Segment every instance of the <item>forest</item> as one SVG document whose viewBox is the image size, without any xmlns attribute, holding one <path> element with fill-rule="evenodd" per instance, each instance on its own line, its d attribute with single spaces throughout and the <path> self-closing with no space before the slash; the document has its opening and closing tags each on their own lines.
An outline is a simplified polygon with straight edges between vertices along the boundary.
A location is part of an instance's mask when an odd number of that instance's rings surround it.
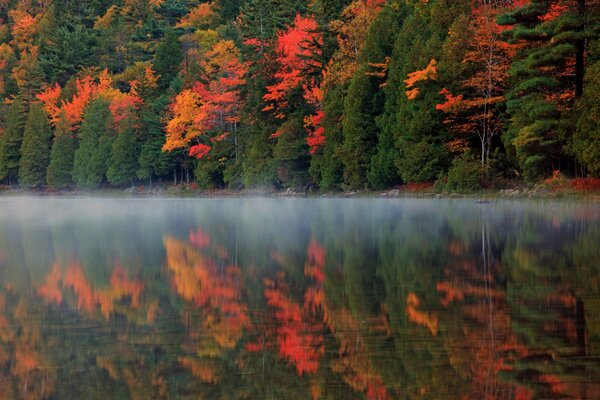
<svg viewBox="0 0 600 400">
<path fill-rule="evenodd" d="M 83 189 L 180 184 L 207 189 L 286 188 L 324 191 L 382 189 L 402 184 L 433 184 L 447 190 L 474 190 L 502 181 L 534 182 L 557 176 L 594 179 L 600 176 L 600 3 L 596 0 L 147 0 L 0 0 L 0 182 L 7 186 L 35 189 Z"/>
</svg>

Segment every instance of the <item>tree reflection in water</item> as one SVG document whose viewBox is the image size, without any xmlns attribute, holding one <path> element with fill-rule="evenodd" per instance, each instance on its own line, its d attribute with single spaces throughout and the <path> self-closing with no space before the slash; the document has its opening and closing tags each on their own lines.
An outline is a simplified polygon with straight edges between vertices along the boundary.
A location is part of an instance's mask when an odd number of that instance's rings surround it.
<svg viewBox="0 0 600 400">
<path fill-rule="evenodd" d="M 600 285 L 600 216 L 596 205 L 504 203 L 480 206 L 467 202 L 348 200 L 265 200 L 267 207 L 259 207 L 254 200 L 231 200 L 220 202 L 200 201 L 200 206 L 175 200 L 142 205 L 138 210 L 111 199 L 122 211 L 105 211 L 104 219 L 91 221 L 91 216 L 70 217 L 41 223 L 4 207 L 0 213 L 0 374 L 0 399 L 118 398 L 343 399 L 475 399 L 600 398 Z"/>
</svg>

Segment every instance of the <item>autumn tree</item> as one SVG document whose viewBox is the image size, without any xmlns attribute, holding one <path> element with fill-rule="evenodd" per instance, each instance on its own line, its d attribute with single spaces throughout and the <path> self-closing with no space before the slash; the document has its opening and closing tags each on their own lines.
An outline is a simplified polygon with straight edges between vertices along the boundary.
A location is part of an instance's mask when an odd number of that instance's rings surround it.
<svg viewBox="0 0 600 400">
<path fill-rule="evenodd" d="M 461 46 L 462 58 L 460 62 L 464 65 L 458 68 L 467 76 L 458 83 L 452 82 L 459 94 L 455 95 L 445 87 L 441 93 L 445 98 L 444 102 L 436 105 L 436 109 L 444 112 L 447 116 L 444 122 L 454 136 L 446 145 L 451 153 L 459 153 L 470 150 L 472 139 L 475 132 L 480 144 L 479 157 L 482 167 L 487 167 L 494 140 L 501 132 L 503 117 L 502 112 L 507 74 L 515 49 L 501 40 L 503 28 L 496 23 L 498 16 L 509 5 L 506 1 L 484 0 L 473 4 L 466 23 L 460 17 L 454 23 L 444 47 L 446 54 Z M 456 68 L 455 64 L 449 63 L 441 68 Z M 455 58 L 460 55 L 452 54 Z"/>
</svg>

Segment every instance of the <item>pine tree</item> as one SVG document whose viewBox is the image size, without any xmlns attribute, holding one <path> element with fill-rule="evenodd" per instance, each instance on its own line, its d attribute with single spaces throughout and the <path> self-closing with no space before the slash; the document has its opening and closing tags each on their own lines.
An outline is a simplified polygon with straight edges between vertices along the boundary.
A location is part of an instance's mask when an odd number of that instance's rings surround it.
<svg viewBox="0 0 600 400">
<path fill-rule="evenodd" d="M 58 189 L 66 188 L 73 183 L 73 179 L 72 175 L 75 151 L 77 142 L 63 113 L 55 127 L 54 138 L 50 155 L 50 163 L 47 171 L 46 182 L 49 186 Z"/>
<path fill-rule="evenodd" d="M 113 132 L 110 127 L 112 120 L 107 101 L 102 99 L 94 99 L 88 106 L 84 114 L 84 118 L 79 133 L 80 146 L 75 153 L 73 171 L 73 179 L 78 187 L 89 188 L 96 188 L 104 181 L 107 168 L 107 163 L 111 153 Z"/>
<path fill-rule="evenodd" d="M 46 174 L 50 158 L 50 151 L 51 129 L 47 116 L 41 104 L 32 102 L 25 126 L 23 139 L 20 151 L 21 155 L 19 173 L 19 181 L 22 186 L 31 187 L 41 187 L 45 182 Z"/>
<path fill-rule="evenodd" d="M 28 110 L 29 106 L 27 101 L 23 96 L 19 96 L 12 101 L 8 108 L 4 123 L 4 131 L 0 139 L 0 180 L 5 180 L 9 185 L 16 184 L 18 180 L 18 171 L 21 154 L 20 153 Z"/>
<path fill-rule="evenodd" d="M 589 172 L 595 176 L 600 177 L 600 124 L 598 118 L 600 114 L 600 71 L 600 40 L 596 40 L 593 45 L 595 60 L 588 65 L 583 93 L 577 105 L 577 113 L 576 130 L 572 140 L 572 149 L 574 154 L 581 164 L 585 166 Z M 591 54 L 589 59 L 592 59 Z"/>
<path fill-rule="evenodd" d="M 506 146 L 514 150 L 518 163 L 527 179 L 533 179 L 550 174 L 552 170 L 561 169 L 564 156 L 564 149 L 567 144 L 571 129 L 565 124 L 573 107 L 574 100 L 582 94 L 583 84 L 585 48 L 584 43 L 587 14 L 586 0 L 571 2 L 559 0 L 532 0 L 528 3 L 503 16 L 500 22 L 513 28 L 506 33 L 509 43 L 524 47 L 509 71 L 512 87 L 508 94 L 507 108 L 511 118 L 511 123 L 503 139 Z"/>
</svg>

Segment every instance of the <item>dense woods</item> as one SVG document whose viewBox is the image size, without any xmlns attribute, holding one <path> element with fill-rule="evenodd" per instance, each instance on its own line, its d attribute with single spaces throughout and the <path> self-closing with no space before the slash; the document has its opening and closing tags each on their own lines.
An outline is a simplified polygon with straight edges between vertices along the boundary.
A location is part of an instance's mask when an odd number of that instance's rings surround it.
<svg viewBox="0 0 600 400">
<path fill-rule="evenodd" d="M 333 190 L 380 189 L 403 183 L 429 182 L 450 190 L 470 190 L 504 179 L 539 181 L 559 171 L 567 177 L 600 176 L 600 4 L 593 0 L 272 0 L 78 0 L 0 0 L 0 181 L 7 185 L 34 188 L 92 188 L 163 184 L 196 184 L 203 188 L 295 188 Z"/>
</svg>

